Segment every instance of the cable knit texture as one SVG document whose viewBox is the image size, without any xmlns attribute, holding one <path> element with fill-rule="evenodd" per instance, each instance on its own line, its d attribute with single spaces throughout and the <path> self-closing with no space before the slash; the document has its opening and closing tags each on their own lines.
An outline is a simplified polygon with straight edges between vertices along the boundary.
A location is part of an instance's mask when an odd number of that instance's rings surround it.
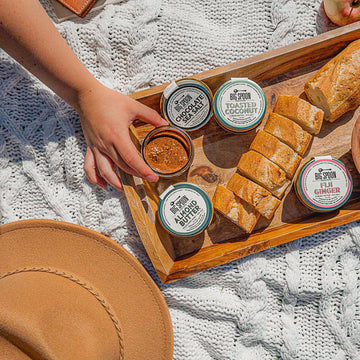
<svg viewBox="0 0 360 360">
<path fill-rule="evenodd" d="M 1 52 L 0 76 L 0 222 L 5 223 L 28 218 L 49 218 L 76 223 L 104 233 L 117 241 L 139 259 L 161 287 L 170 309 L 175 333 L 174 359 L 270 360 L 333 360 L 360 359 L 360 229 L 357 223 L 335 228 L 210 270 L 166 286 L 161 285 L 141 243 L 123 195 L 111 189 L 105 191 L 93 187 L 84 177 L 83 164 L 86 147 L 77 115 L 73 110 L 5 54 Z M 88 69 L 103 83 L 112 88 L 128 93 L 235 61 L 315 35 L 332 27 L 323 15 L 319 0 L 268 0 L 260 1 L 221 0 L 127 0 L 90 14 L 84 19 L 75 19 L 56 25 L 61 34 Z M 49 2 L 41 0 L 49 13 L 53 17 Z"/>
</svg>

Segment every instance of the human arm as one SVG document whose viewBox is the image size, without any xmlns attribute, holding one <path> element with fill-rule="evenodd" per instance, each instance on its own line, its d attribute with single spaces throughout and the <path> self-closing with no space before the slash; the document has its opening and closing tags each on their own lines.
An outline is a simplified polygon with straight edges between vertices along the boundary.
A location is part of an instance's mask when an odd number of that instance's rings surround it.
<svg viewBox="0 0 360 360">
<path fill-rule="evenodd" d="M 139 156 L 137 151 L 129 136 L 129 126 L 136 117 L 155 126 L 167 124 L 157 112 L 134 100 L 127 96 L 105 87 L 96 80 L 76 56 L 58 32 L 38 0 L 0 0 L 0 46 L 15 59 L 74 108 L 79 113 L 82 127 L 88 146 L 85 158 L 84 169 L 90 181 L 100 186 L 105 186 L 105 181 L 118 189 L 122 187 L 120 179 L 114 170 L 113 163 L 128 173 L 145 178 L 150 181 L 157 181 L 158 178 Z"/>
</svg>

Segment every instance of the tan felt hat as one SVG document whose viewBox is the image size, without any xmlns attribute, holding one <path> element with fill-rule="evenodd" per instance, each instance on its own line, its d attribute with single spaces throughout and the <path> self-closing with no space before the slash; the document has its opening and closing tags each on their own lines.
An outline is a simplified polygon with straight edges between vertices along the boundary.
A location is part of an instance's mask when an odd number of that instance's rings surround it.
<svg viewBox="0 0 360 360">
<path fill-rule="evenodd" d="M 139 262 L 119 245 L 110 239 L 96 232 L 76 225 L 50 220 L 29 220 L 12 223 L 0 226 L 0 360 L 9 360 L 161 360 L 172 359 L 173 345 L 173 336 L 171 320 L 165 301 L 159 289 Z"/>
</svg>

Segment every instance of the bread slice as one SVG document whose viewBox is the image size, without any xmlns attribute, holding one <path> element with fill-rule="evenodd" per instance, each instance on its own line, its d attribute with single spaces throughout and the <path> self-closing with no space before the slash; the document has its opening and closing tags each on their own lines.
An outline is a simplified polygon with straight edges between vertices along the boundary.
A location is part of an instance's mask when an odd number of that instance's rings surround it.
<svg viewBox="0 0 360 360">
<path fill-rule="evenodd" d="M 295 151 L 272 135 L 264 131 L 259 131 L 250 146 L 250 150 L 256 151 L 263 155 L 273 162 L 281 167 L 285 171 L 288 178 L 292 179 L 301 161 L 301 158 Z"/>
<path fill-rule="evenodd" d="M 212 201 L 214 208 L 224 215 L 241 228 L 247 233 L 251 233 L 255 226 L 260 216 L 260 214 L 250 205 L 245 202 L 238 197 L 231 191 L 219 184 L 217 187 Z"/>
<path fill-rule="evenodd" d="M 325 112 L 325 120 L 333 122 L 348 111 L 356 108 L 360 103 L 360 40 L 356 40 L 349 45 L 342 51 L 319 70 L 305 85 L 305 92 L 310 102 L 321 109 Z"/>
<path fill-rule="evenodd" d="M 312 139 L 312 135 L 311 135 L 300 127 L 298 124 L 291 120 L 283 116 L 279 115 L 275 113 L 270 113 L 267 121 L 264 127 L 264 130 L 274 136 L 289 146 L 294 150 L 300 155 L 303 156 L 307 150 Z"/>
<path fill-rule="evenodd" d="M 243 200 L 253 206 L 264 217 L 269 220 L 273 217 L 275 211 L 281 203 L 276 197 L 272 196 L 269 191 L 250 180 L 236 173 L 230 178 L 230 179 L 226 187 Z"/>
<path fill-rule="evenodd" d="M 276 113 L 287 117 L 292 120 L 296 122 L 304 129 L 310 133 L 316 135 L 320 132 L 324 116 L 324 112 L 320 109 L 312 105 L 308 102 L 299 98 L 294 96 L 280 95 L 275 106 L 274 111 Z"/>
<path fill-rule="evenodd" d="M 272 162 L 262 155 L 254 151 L 250 150 L 242 155 L 237 167 L 240 173 L 245 176 L 267 189 L 274 195 L 280 199 L 283 195 L 290 182 L 287 178 L 285 172 L 277 165 Z"/>
</svg>

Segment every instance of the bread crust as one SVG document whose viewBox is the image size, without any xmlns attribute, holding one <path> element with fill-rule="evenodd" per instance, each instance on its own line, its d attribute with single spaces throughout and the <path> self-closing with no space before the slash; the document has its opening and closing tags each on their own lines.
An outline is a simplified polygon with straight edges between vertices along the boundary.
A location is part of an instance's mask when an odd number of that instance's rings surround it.
<svg viewBox="0 0 360 360">
<path fill-rule="evenodd" d="M 212 202 L 214 207 L 215 208 L 226 215 L 226 216 L 230 216 L 227 214 L 229 214 L 231 209 L 231 204 L 230 206 L 231 201 L 235 199 L 235 196 L 233 192 L 227 189 L 223 186 L 222 185 L 218 185 L 213 196 Z"/>
<path fill-rule="evenodd" d="M 300 125 L 303 129 L 316 136 L 320 132 L 324 116 L 324 111 L 312 105 L 308 102 L 304 100 L 294 96 L 284 95 L 280 95 L 274 108 L 274 112 L 280 115 L 282 115 L 294 121 Z"/>
<path fill-rule="evenodd" d="M 281 203 L 276 197 L 272 196 L 270 192 L 264 188 L 250 180 L 236 173 L 230 178 L 230 179 L 226 187 L 243 200 L 254 207 L 262 216 L 269 220 L 273 217 L 275 211 Z"/>
<path fill-rule="evenodd" d="M 333 122 L 347 112 L 356 108 L 360 103 L 360 40 L 356 40 L 349 45 L 320 69 L 305 85 L 305 92 L 310 102 L 318 107 L 322 108 L 325 113 L 325 120 Z"/>
<path fill-rule="evenodd" d="M 243 154 L 237 166 L 239 172 L 265 188 L 278 198 L 281 199 L 286 189 L 290 183 L 286 176 L 286 173 L 279 166 L 275 164 L 259 153 L 251 150 Z"/>
<path fill-rule="evenodd" d="M 248 233 L 252 232 L 260 216 L 260 214 L 250 205 L 235 195 L 233 192 L 221 185 L 218 185 L 214 194 L 212 201 L 213 207 L 238 226 L 243 230 Z"/>
<path fill-rule="evenodd" d="M 272 135 L 262 130 L 258 132 L 250 146 L 250 150 L 253 150 L 258 152 L 279 166 L 285 171 L 288 178 L 292 179 L 301 161 L 301 158 L 295 151 Z"/>
<path fill-rule="evenodd" d="M 263 130 L 274 136 L 289 146 L 300 155 L 303 156 L 306 152 L 309 146 L 313 136 L 301 128 L 298 124 L 291 120 L 285 117 L 275 113 L 270 113 L 267 121 Z"/>
</svg>

